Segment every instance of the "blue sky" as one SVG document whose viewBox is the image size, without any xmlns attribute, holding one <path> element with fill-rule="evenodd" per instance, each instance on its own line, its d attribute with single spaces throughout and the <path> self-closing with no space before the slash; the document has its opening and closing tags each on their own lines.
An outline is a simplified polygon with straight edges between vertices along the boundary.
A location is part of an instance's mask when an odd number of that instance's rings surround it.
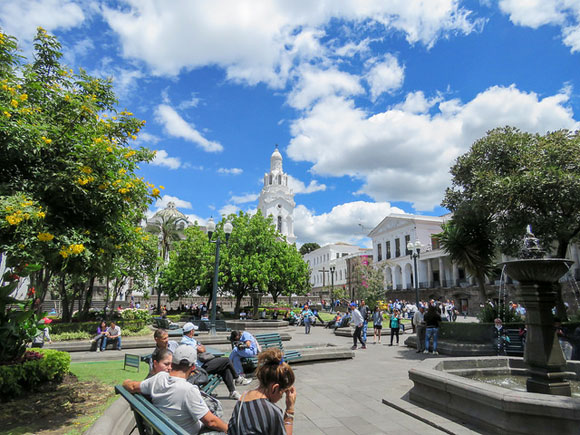
<svg viewBox="0 0 580 435">
<path fill-rule="evenodd" d="M 255 210 L 263 175 L 269 168 L 269 157 L 278 143 L 296 196 L 295 231 L 299 243 L 347 241 L 367 245 L 364 235 L 392 211 L 436 215 L 446 213 L 439 205 L 450 180 L 448 171 L 454 160 L 489 129 L 509 124 L 531 132 L 580 128 L 580 3 L 576 0 L 501 0 L 497 1 L 409 0 L 294 0 L 290 1 L 242 0 L 185 1 L 141 0 L 114 1 L 68 0 L 0 0 L 0 27 L 19 38 L 25 55 L 30 52 L 30 42 L 37 25 L 56 35 L 63 45 L 64 61 L 76 71 L 81 66 L 94 75 L 114 78 L 121 109 L 126 108 L 147 122 L 138 143 L 158 151 L 156 160 L 140 169 L 148 181 L 166 186 L 163 199 L 150 207 L 152 213 L 172 199 L 183 212 L 200 223 L 224 213 Z"/>
</svg>

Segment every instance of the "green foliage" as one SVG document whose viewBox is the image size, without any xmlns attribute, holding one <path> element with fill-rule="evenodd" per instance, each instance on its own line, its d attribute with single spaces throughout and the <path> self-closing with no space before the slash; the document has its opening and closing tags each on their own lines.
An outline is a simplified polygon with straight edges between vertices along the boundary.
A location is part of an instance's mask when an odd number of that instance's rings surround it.
<svg viewBox="0 0 580 435">
<path fill-rule="evenodd" d="M 149 314 L 149 310 L 143 309 L 127 308 L 120 312 L 122 321 L 139 320 L 147 323 L 151 320 L 151 315 Z"/>
<path fill-rule="evenodd" d="M 368 306 L 372 309 L 377 305 L 377 301 L 384 299 L 385 295 L 384 284 L 384 275 L 383 270 L 374 267 L 358 258 L 356 261 L 354 272 L 355 277 L 355 290 L 357 298 L 365 301 Z"/>
<path fill-rule="evenodd" d="M 95 336 L 96 332 L 91 333 L 84 331 L 73 331 L 69 332 L 64 332 L 56 334 L 51 334 L 51 338 L 53 342 L 62 341 L 83 340 L 87 340 L 91 339 Z"/>
<path fill-rule="evenodd" d="M 317 243 L 313 242 L 309 242 L 302 245 L 299 251 L 301 255 L 304 255 L 309 253 L 315 250 L 320 248 L 320 245 Z"/>
<path fill-rule="evenodd" d="M 501 318 L 503 323 L 514 323 L 523 322 L 522 317 L 514 310 L 509 307 L 506 308 L 504 305 L 498 305 L 492 306 L 486 303 L 483 309 L 479 312 L 477 316 L 481 323 L 493 323 L 496 318 Z"/>
<path fill-rule="evenodd" d="M 39 386 L 44 383 L 54 381 L 60 381 L 69 370 L 70 362 L 70 356 L 67 352 L 63 352 L 47 349 L 38 349 L 38 353 L 44 356 L 39 359 L 30 360 L 20 363 L 0 366 L 0 400 L 6 400 L 20 395 L 25 392 L 30 392 L 35 390 Z"/>
</svg>

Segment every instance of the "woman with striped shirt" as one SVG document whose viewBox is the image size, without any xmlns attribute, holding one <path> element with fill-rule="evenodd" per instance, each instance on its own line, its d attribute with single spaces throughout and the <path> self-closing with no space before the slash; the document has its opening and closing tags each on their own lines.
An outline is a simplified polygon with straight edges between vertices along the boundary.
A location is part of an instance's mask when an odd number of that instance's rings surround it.
<svg viewBox="0 0 580 435">
<path fill-rule="evenodd" d="M 244 394 L 234 408 L 228 427 L 228 435 L 248 435 L 252 434 L 275 435 L 292 435 L 294 416 L 294 406 L 296 399 L 296 391 L 294 386 L 295 378 L 292 368 L 283 359 L 283 353 L 278 349 L 274 348 L 263 351 L 258 356 L 258 367 L 256 371 L 256 377 L 259 381 L 259 387 Z M 284 413 L 274 403 L 278 402 L 285 394 L 286 409 Z"/>
</svg>

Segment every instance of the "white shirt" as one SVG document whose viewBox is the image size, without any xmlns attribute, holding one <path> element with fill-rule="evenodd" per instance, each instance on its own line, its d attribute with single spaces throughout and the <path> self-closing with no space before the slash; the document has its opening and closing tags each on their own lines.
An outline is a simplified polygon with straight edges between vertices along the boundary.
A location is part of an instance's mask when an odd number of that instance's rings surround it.
<svg viewBox="0 0 580 435">
<path fill-rule="evenodd" d="M 121 336 L 121 328 L 117 325 L 113 328 L 109 327 L 106 332 L 111 336 Z"/>
<path fill-rule="evenodd" d="M 413 320 L 413 322 L 415 326 L 417 326 L 424 322 L 424 313 L 420 313 L 422 312 L 418 310 L 414 313 Z"/>
<path fill-rule="evenodd" d="M 354 308 L 352 311 L 352 315 L 351 319 L 352 323 L 356 326 L 359 326 L 363 324 L 363 318 L 360 312 L 357 308 Z"/>
<path fill-rule="evenodd" d="M 168 372 L 160 372 L 154 376 L 140 383 L 140 389 L 143 394 L 151 395 L 153 404 L 176 423 L 190 434 L 198 434 L 203 427 L 201 420 L 209 411 L 209 410 L 201 395 L 197 386 L 189 383 L 186 379 L 177 377 L 170 376 Z"/>
</svg>

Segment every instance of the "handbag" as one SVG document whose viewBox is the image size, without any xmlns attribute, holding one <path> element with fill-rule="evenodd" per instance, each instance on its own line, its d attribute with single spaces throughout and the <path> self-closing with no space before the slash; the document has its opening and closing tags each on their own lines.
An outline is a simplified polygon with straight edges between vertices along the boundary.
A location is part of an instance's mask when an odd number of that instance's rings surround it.
<svg viewBox="0 0 580 435">
<path fill-rule="evenodd" d="M 200 352 L 202 353 L 198 353 L 197 357 L 199 361 L 203 364 L 204 364 L 210 361 L 215 358 L 215 355 L 209 352 Z"/>
<path fill-rule="evenodd" d="M 205 385 L 209 382 L 209 374 L 204 369 L 200 367 L 196 367 L 194 373 L 186 380 L 190 383 L 199 387 L 203 387 Z"/>
</svg>

